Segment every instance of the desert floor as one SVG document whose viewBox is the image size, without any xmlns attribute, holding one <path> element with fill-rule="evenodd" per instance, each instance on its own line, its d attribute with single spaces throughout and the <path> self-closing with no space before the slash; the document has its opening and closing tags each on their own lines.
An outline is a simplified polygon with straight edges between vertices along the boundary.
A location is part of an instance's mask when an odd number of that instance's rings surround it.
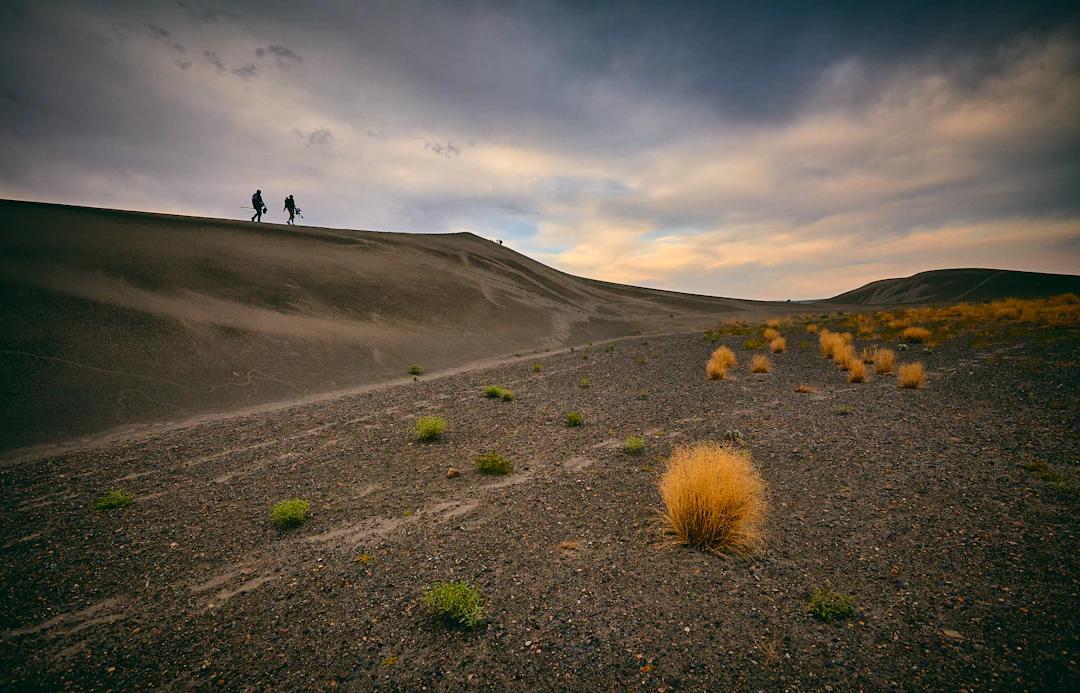
<svg viewBox="0 0 1080 693">
<path fill-rule="evenodd" d="M 0 528 L 0 686 L 23 688 L 262 688 L 634 690 L 1075 689 L 1080 682 L 1080 528 L 1077 523 L 1080 331 L 1061 329 L 1013 330 L 986 344 L 956 337 L 926 355 L 917 347 L 898 356 L 927 363 L 928 388 L 902 390 L 891 375 L 854 385 L 819 355 L 812 336 L 793 326 L 770 375 L 751 375 L 742 335 L 721 338 L 741 359 L 730 380 L 706 382 L 703 365 L 714 346 L 698 333 L 623 340 L 380 389 L 331 401 L 206 423 L 49 457 L 8 462 L 0 470 L 3 506 Z M 673 446 L 739 436 L 745 439 L 768 485 L 767 547 L 760 556 L 735 560 L 659 545 L 657 479 Z M 424 587 L 443 580 L 467 580 L 486 595 L 488 617 L 474 632 L 449 629 L 429 619 L 419 598 Z M 856 597 L 856 615 L 824 623 L 805 610 L 810 592 L 824 585 Z M 304 526 L 279 533 L 268 519 L 271 503 L 295 496 L 311 501 L 312 514 Z M 475 454 L 502 451 L 516 466 L 507 477 L 482 476 L 471 467 Z M 412 425 L 421 415 L 443 415 L 450 425 L 441 442 L 418 443 Z M 135 504 L 120 510 L 96 511 L 93 499 L 116 486 L 131 490 Z M 487 400 L 480 391 L 490 383 L 513 389 L 514 401 Z M 642 455 L 625 454 L 622 441 L 634 433 L 648 438 Z M 563 413 L 582 411 L 584 426 L 567 428 Z M 796 383 L 809 383 L 817 392 L 795 393 Z"/>
</svg>

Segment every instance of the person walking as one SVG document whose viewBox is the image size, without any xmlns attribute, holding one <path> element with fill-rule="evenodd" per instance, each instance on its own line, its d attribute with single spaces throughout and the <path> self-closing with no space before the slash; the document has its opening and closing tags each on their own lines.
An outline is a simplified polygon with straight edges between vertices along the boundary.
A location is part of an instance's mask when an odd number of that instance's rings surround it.
<svg viewBox="0 0 1080 693">
<path fill-rule="evenodd" d="M 252 207 L 255 212 L 250 221 L 261 221 L 261 215 L 267 211 L 261 196 L 261 190 L 256 190 L 251 199 Z"/>
<path fill-rule="evenodd" d="M 295 200 L 292 194 L 285 198 L 283 211 L 287 211 L 289 214 L 287 224 L 292 225 L 294 221 L 297 211 Z"/>
</svg>

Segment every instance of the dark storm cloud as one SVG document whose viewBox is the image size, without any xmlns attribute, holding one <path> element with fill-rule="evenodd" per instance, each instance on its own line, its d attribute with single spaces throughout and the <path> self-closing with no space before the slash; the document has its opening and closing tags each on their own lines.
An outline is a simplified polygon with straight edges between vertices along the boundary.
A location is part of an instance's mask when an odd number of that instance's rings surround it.
<svg viewBox="0 0 1080 693">
<path fill-rule="evenodd" d="M 1080 216 L 1077 9 L 1065 3 L 671 3 L 487 2 L 299 3 L 276 0 L 87 3 L 59 1 L 0 6 L 8 38 L 1 46 L 0 195 L 227 215 L 256 188 L 287 180 L 320 222 L 404 230 L 521 229 L 523 217 L 538 230 L 521 240 L 567 269 L 628 281 L 687 282 L 684 287 L 722 292 L 727 284 L 703 285 L 724 272 L 748 281 L 743 268 L 688 271 L 677 258 L 709 254 L 710 243 L 731 242 L 757 271 L 768 261 L 753 239 L 805 243 L 808 255 L 841 237 L 882 244 L 939 229 L 961 239 L 964 224 L 982 223 L 1010 237 L 1003 220 Z M 1041 237 L 1045 248 L 1073 248 L 1054 226 Z"/>
</svg>

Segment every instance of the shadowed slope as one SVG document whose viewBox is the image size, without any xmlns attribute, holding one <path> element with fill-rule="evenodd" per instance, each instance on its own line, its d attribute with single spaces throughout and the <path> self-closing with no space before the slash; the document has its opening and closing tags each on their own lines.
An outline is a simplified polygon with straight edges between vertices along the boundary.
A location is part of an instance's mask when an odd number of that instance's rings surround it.
<svg viewBox="0 0 1080 693">
<path fill-rule="evenodd" d="M 1080 276 L 1004 270 L 971 268 L 927 271 L 904 278 L 878 280 L 831 298 L 830 302 L 852 305 L 875 305 L 992 300 L 1006 298 L 1038 298 L 1070 293 L 1080 293 Z"/>
<path fill-rule="evenodd" d="M 754 308 L 754 303 L 621 286 L 569 276 L 472 234 L 404 234 L 310 228 L 5 201 L 0 201 L 0 319 L 5 327 L 0 343 L 0 389 L 0 449 L 56 440 L 128 424 L 183 419 L 195 414 L 296 398 L 400 378 L 412 362 L 432 371 L 517 352 L 547 349 L 630 334 L 702 327 L 714 321 L 720 313 Z"/>
</svg>

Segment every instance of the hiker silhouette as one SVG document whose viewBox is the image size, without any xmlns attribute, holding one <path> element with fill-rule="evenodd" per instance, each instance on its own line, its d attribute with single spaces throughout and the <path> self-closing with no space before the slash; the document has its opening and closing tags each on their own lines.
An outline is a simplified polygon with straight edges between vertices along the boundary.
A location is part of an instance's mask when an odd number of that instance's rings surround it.
<svg viewBox="0 0 1080 693">
<path fill-rule="evenodd" d="M 300 210 L 297 209 L 293 195 L 290 194 L 289 196 L 285 198 L 283 211 L 288 211 L 289 217 L 287 224 L 293 225 L 296 213 Z"/>
<path fill-rule="evenodd" d="M 261 194 L 261 190 L 256 190 L 251 199 L 252 204 L 255 214 L 252 216 L 251 221 L 261 221 L 261 217 L 267 210 L 263 202 Z"/>
</svg>

